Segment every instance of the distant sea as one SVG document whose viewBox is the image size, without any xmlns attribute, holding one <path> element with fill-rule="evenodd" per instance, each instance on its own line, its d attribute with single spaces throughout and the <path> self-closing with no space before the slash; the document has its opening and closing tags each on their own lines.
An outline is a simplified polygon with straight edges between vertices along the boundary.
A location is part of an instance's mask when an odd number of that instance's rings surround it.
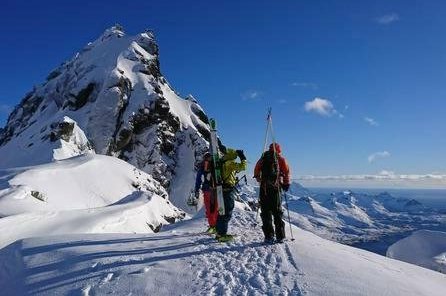
<svg viewBox="0 0 446 296">
<path fill-rule="evenodd" d="M 384 189 L 386 188 L 380 189 L 356 188 L 349 189 L 354 192 L 370 194 L 378 194 L 383 192 L 387 192 L 398 198 L 403 198 L 414 199 L 420 202 L 429 207 L 436 209 L 446 210 L 446 189 Z M 325 194 L 335 192 L 339 192 L 347 189 L 347 188 L 308 188 L 311 192 Z"/>
</svg>

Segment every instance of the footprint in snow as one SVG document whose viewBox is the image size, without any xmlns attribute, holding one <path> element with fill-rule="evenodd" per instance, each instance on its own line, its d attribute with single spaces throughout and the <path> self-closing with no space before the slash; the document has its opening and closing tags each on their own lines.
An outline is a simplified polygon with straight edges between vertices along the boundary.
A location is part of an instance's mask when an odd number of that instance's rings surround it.
<svg viewBox="0 0 446 296">
<path fill-rule="evenodd" d="M 101 264 L 99 262 L 95 262 L 92 266 L 91 264 L 91 269 L 96 270 L 94 269 L 98 269 L 96 268 Z"/>
<path fill-rule="evenodd" d="M 130 273 L 128 274 L 135 275 L 139 275 L 144 274 L 150 271 L 151 267 L 145 267 L 141 269 Z"/>
<path fill-rule="evenodd" d="M 91 287 L 92 286 L 88 285 L 81 290 L 81 295 L 84 296 L 90 296 Z"/>
<path fill-rule="evenodd" d="M 114 273 L 107 273 L 107 275 L 106 276 L 102 278 L 100 285 L 106 284 L 107 283 L 111 281 L 113 281 L 111 280 L 115 277 Z"/>
</svg>

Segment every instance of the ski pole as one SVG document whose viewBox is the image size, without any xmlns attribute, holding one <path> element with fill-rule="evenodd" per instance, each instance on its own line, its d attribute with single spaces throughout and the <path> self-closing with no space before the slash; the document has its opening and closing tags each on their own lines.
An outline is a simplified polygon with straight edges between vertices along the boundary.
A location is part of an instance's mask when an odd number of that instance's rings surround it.
<svg viewBox="0 0 446 296">
<path fill-rule="evenodd" d="M 292 241 L 296 240 L 294 239 L 292 230 L 290 217 L 289 208 L 288 202 L 287 195 L 288 194 L 284 193 L 286 205 L 288 217 L 289 227 L 290 227 L 291 241 Z"/>
<path fill-rule="evenodd" d="M 271 124 L 271 114 L 272 110 L 271 106 L 268 110 L 267 117 L 267 128 L 266 128 L 264 144 L 262 152 L 262 156 L 265 151 L 267 146 L 268 136 Z M 259 211 L 260 203 L 260 193 L 261 187 L 260 185 L 259 192 L 258 205 L 256 208 L 256 213 L 254 226 L 258 225 L 257 224 L 257 220 Z"/>
</svg>

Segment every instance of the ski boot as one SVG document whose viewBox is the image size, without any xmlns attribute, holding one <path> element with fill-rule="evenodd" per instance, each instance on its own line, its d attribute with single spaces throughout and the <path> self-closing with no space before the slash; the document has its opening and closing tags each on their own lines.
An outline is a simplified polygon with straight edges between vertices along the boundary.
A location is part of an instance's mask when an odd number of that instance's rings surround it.
<svg viewBox="0 0 446 296">
<path fill-rule="evenodd" d="M 216 238 L 216 240 L 219 242 L 229 242 L 234 240 L 234 235 L 227 234 L 223 235 L 218 235 L 217 233 Z"/>
<path fill-rule="evenodd" d="M 216 227 L 209 227 L 206 231 L 207 234 L 215 234 L 217 232 Z"/>
<path fill-rule="evenodd" d="M 264 242 L 264 243 L 269 244 L 274 244 L 275 241 L 274 238 L 265 237 Z"/>
</svg>

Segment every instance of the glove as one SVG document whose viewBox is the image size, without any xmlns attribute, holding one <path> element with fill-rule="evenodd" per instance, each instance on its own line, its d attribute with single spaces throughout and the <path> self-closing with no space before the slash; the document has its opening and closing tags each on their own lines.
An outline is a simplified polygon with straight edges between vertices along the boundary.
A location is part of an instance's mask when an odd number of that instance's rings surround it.
<svg viewBox="0 0 446 296">
<path fill-rule="evenodd" d="M 199 199 L 199 191 L 195 191 L 195 194 L 194 195 L 196 199 Z"/>
<path fill-rule="evenodd" d="M 290 185 L 288 184 L 282 184 L 282 187 L 283 191 L 287 192 L 289 189 Z"/>
<path fill-rule="evenodd" d="M 236 150 L 237 154 L 242 161 L 245 160 L 246 160 L 246 156 L 244 155 L 244 151 L 242 150 Z"/>
</svg>

